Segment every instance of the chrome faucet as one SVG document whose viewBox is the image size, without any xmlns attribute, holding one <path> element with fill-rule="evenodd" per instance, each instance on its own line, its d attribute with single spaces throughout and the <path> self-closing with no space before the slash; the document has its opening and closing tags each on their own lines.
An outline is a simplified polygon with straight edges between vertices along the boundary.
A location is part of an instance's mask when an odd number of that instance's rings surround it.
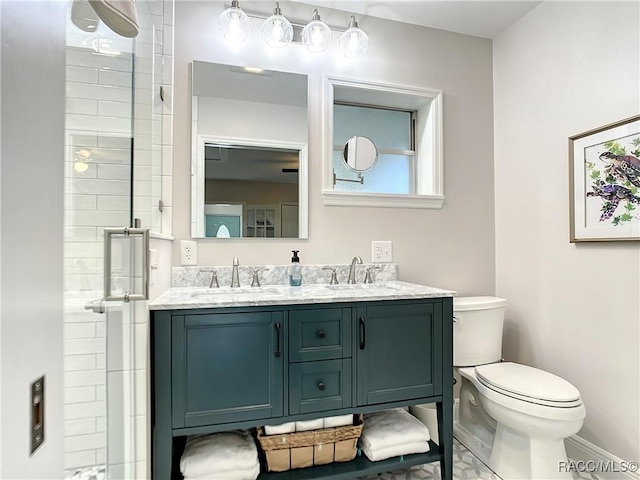
<svg viewBox="0 0 640 480">
<path fill-rule="evenodd" d="M 358 264 L 362 264 L 363 262 L 361 258 L 362 257 L 356 256 L 352 259 L 351 263 L 347 283 L 350 284 L 355 284 L 356 282 L 355 274 L 356 266 L 355 268 L 356 263 Z"/>
<path fill-rule="evenodd" d="M 239 280 L 239 275 L 238 270 L 239 262 L 237 257 L 234 257 L 233 260 L 232 276 L 231 283 L 231 288 L 240 287 Z"/>
</svg>

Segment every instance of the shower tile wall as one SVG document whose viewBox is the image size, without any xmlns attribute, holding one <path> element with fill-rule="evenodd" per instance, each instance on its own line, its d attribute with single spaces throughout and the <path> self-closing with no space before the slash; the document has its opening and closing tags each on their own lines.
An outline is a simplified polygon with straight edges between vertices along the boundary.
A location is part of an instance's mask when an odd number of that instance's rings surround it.
<svg viewBox="0 0 640 480">
<path fill-rule="evenodd" d="M 124 53 L 114 56 L 96 53 L 93 49 L 69 45 L 67 49 L 66 113 L 64 283 L 65 289 L 65 469 L 104 464 L 106 460 L 107 398 L 106 385 L 106 317 L 84 310 L 86 302 L 102 297 L 102 273 L 103 227 L 128 225 L 129 215 L 131 124 L 131 54 Z M 170 234 L 170 188 L 162 189 L 163 184 L 171 186 L 171 147 L 163 144 L 171 141 L 170 129 L 171 105 L 166 96 L 164 106 L 159 97 L 160 84 L 172 94 L 173 74 L 172 40 L 173 30 L 173 2 L 146 2 L 138 1 L 141 31 L 136 43 L 136 66 L 135 91 L 137 107 L 134 121 L 135 137 L 134 216 L 142 219 L 142 225 L 157 233 Z M 147 430 L 147 360 L 148 314 L 144 305 L 136 306 L 135 323 L 132 328 L 135 344 L 133 369 L 128 372 L 135 386 L 135 429 L 144 434 Z M 145 476 L 148 445 L 144 436 L 135 436 L 139 472 Z M 79 150 L 91 151 L 86 171 L 75 170 Z M 162 213 L 157 209 L 160 198 L 168 208 Z"/>
</svg>

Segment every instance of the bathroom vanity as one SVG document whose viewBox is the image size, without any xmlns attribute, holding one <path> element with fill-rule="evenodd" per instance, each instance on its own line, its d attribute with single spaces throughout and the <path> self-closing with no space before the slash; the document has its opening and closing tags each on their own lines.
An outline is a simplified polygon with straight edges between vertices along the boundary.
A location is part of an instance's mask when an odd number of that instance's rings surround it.
<svg viewBox="0 0 640 480">
<path fill-rule="evenodd" d="M 430 451 L 371 463 L 363 453 L 350 462 L 335 463 L 278 473 L 261 472 L 260 480 L 353 479 L 364 475 L 400 469 L 440 460 L 443 479 L 452 479 L 452 409 L 442 407 L 452 405 L 452 292 L 403 282 L 378 284 L 244 287 L 235 289 L 173 288 L 151 303 L 152 381 L 152 433 L 153 479 L 180 479 L 179 462 L 187 435 L 210 433 L 353 413 L 367 413 L 397 407 L 426 403 L 437 403 L 440 445 L 430 442 Z"/>
</svg>

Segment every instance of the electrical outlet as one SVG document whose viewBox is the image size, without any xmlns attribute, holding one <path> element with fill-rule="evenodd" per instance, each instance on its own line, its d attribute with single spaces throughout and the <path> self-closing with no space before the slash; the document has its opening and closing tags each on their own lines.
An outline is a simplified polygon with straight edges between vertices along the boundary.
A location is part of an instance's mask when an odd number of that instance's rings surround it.
<svg viewBox="0 0 640 480">
<path fill-rule="evenodd" d="M 372 241 L 372 262 L 377 263 L 392 262 L 392 241 Z"/>
<path fill-rule="evenodd" d="M 181 240 L 181 265 L 197 265 L 197 245 L 196 241 L 191 241 Z"/>
</svg>

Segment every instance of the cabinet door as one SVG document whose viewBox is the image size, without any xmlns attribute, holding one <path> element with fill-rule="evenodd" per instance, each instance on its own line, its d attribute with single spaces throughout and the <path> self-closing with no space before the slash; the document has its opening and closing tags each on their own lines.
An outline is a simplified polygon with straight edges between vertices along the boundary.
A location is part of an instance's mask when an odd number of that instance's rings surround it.
<svg viewBox="0 0 640 480">
<path fill-rule="evenodd" d="M 311 310 L 299 310 L 290 312 L 289 317 L 289 358 L 290 362 L 297 362 L 347 358 L 351 356 L 351 320 L 352 310 L 348 308 L 318 308 Z"/>
<path fill-rule="evenodd" d="M 358 308 L 355 328 L 357 359 L 357 400 L 359 405 L 368 405 L 426 397 L 442 393 L 442 304 L 437 302 L 411 303 L 394 303 L 392 304 L 376 305 Z"/>
<path fill-rule="evenodd" d="M 172 391 L 173 427 L 178 428 L 283 416 L 283 357 L 284 325 L 282 312 L 252 312 L 173 316 L 172 321 Z"/>
</svg>

